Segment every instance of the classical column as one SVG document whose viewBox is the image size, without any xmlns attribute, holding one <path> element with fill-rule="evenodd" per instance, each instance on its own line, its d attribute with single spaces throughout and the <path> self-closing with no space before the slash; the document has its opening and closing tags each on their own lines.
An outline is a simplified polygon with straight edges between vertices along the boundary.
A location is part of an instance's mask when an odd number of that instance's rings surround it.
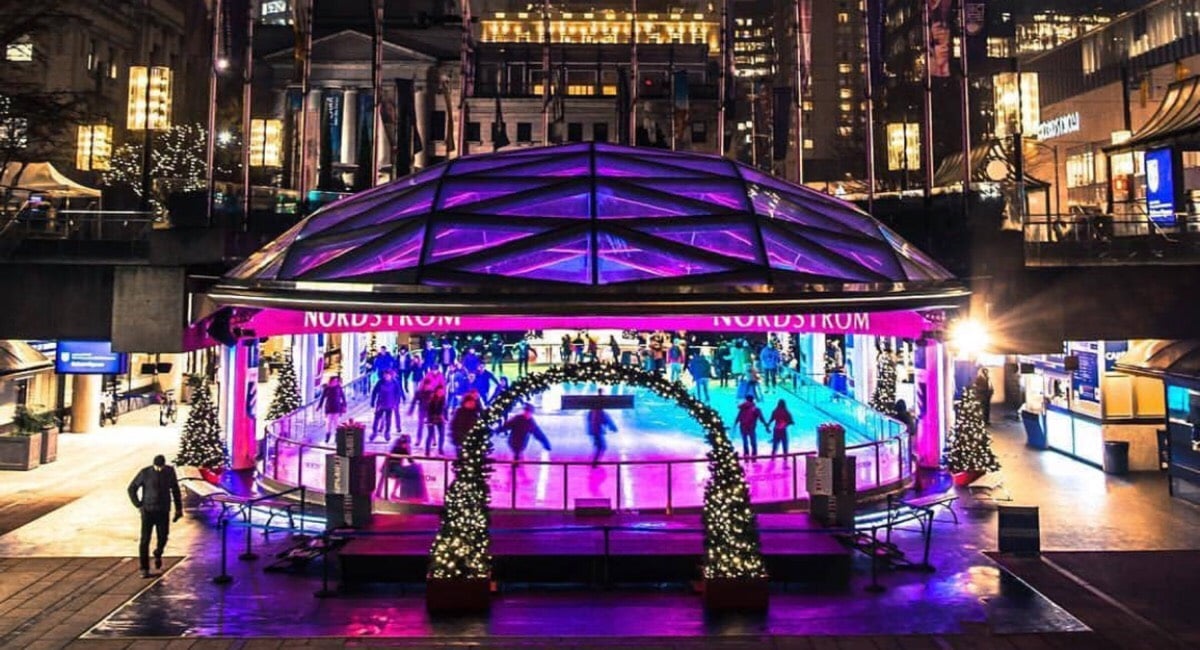
<svg viewBox="0 0 1200 650">
<path fill-rule="evenodd" d="M 341 163 L 348 165 L 357 164 L 357 159 L 358 89 L 347 89 L 343 91 L 342 116 L 342 139 L 339 159 Z"/>
<path fill-rule="evenodd" d="M 426 88 L 427 84 L 423 81 L 414 81 L 414 100 L 417 129 L 422 141 L 422 151 L 415 153 L 413 165 L 414 169 L 424 168 L 427 164 L 427 153 L 431 146 L 428 111 L 426 104 L 428 100 Z"/>
<path fill-rule="evenodd" d="M 88 433 L 96 431 L 99 427 L 99 421 L 102 387 L 102 375 L 72 375 L 71 431 L 77 433 Z"/>
</svg>

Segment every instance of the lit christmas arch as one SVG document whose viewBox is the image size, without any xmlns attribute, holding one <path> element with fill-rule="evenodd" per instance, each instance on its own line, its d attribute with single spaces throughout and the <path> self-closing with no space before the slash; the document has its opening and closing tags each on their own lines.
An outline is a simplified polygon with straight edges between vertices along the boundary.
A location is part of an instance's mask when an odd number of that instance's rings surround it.
<svg viewBox="0 0 1200 650">
<path fill-rule="evenodd" d="M 752 578 L 766 576 L 756 518 L 750 507 L 749 492 L 735 449 L 718 414 L 710 407 L 691 396 L 683 385 L 631 366 L 588 363 L 551 368 L 518 379 L 486 409 L 459 449 L 453 465 L 455 476 L 447 491 L 439 530 L 431 550 L 430 577 L 437 579 L 489 577 L 491 569 L 490 542 L 488 529 L 490 491 L 487 479 L 493 445 L 490 433 L 516 405 L 556 384 L 569 383 L 626 384 L 645 388 L 676 403 L 703 427 L 710 450 L 708 454 L 710 477 L 705 487 L 702 519 L 705 545 L 704 578 Z"/>
</svg>

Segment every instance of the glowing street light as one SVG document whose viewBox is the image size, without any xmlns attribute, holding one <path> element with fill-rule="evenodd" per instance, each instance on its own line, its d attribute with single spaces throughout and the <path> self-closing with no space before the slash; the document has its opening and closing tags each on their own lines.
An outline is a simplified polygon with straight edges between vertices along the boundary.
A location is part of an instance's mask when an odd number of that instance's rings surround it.
<svg viewBox="0 0 1200 650">
<path fill-rule="evenodd" d="M 82 171 L 106 171 L 110 169 L 113 130 L 112 126 L 105 124 L 97 124 L 93 125 L 78 125 L 76 168 Z"/>
<path fill-rule="evenodd" d="M 990 344 L 990 335 L 986 328 L 981 322 L 971 319 L 965 319 L 952 322 L 949 332 L 951 347 L 955 349 L 963 356 L 972 358 L 987 350 Z"/>
</svg>

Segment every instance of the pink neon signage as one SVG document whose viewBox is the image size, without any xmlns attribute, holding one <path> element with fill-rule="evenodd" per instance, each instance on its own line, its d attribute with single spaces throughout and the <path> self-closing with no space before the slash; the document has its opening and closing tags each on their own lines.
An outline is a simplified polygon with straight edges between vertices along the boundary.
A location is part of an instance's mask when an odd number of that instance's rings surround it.
<svg viewBox="0 0 1200 650">
<path fill-rule="evenodd" d="M 329 332 L 383 331 L 469 331 L 474 332 L 561 329 L 621 329 L 683 331 L 856 333 L 890 336 L 918 337 L 922 332 L 933 329 L 933 324 L 918 312 L 908 310 L 885 312 L 855 312 L 820 314 L 642 316 L 534 316 L 373 314 L 278 310 L 267 309 L 258 313 L 248 326 L 259 336 Z"/>
</svg>

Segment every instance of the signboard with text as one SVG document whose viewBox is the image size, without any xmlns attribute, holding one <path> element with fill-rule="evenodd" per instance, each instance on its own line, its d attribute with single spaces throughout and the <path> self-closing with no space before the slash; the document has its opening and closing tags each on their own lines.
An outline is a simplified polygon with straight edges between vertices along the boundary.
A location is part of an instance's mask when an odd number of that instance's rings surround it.
<svg viewBox="0 0 1200 650">
<path fill-rule="evenodd" d="M 128 372 L 128 354 L 112 351 L 110 341 L 60 341 L 57 346 L 55 356 L 55 371 L 60 374 L 123 374 Z"/>
<path fill-rule="evenodd" d="M 1074 394 L 1078 400 L 1099 403 L 1100 399 L 1099 393 L 1101 368 L 1099 353 L 1099 344 L 1093 340 L 1088 342 L 1074 342 L 1069 345 L 1069 353 L 1075 356 L 1078 360 L 1078 368 L 1072 372 L 1071 379 Z"/>
<path fill-rule="evenodd" d="M 1145 151 L 1144 163 L 1146 184 L 1146 195 L 1150 220 L 1159 227 L 1174 227 L 1176 223 L 1176 195 L 1175 168 L 1173 157 L 1173 151 L 1169 148 Z"/>
</svg>

